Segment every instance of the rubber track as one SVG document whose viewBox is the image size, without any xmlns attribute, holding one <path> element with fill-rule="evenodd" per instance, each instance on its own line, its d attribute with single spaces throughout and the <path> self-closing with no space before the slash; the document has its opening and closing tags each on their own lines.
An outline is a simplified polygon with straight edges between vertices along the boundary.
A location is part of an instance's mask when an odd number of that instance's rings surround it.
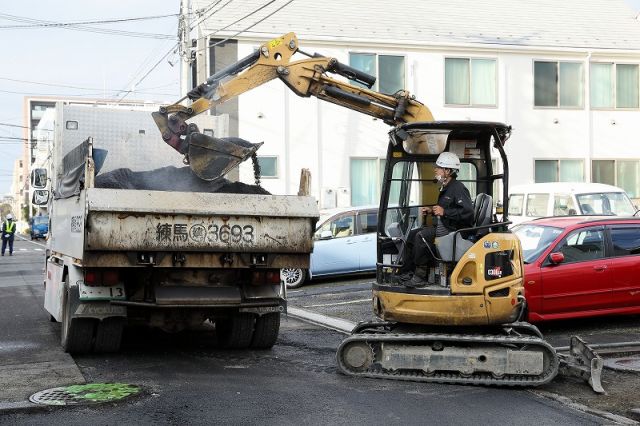
<svg viewBox="0 0 640 426">
<path fill-rule="evenodd" d="M 397 380 L 456 384 L 466 384 L 492 386 L 510 386 L 529 387 L 542 385 L 552 380 L 558 372 L 559 359 L 554 348 L 548 343 L 540 338 L 534 337 L 487 335 L 434 334 L 357 334 L 349 337 L 342 342 L 338 348 L 336 357 L 339 369 L 344 374 L 357 377 L 378 378 Z M 475 374 L 467 377 L 454 373 L 435 373 L 428 375 L 417 372 L 386 372 L 381 368 L 376 366 L 375 360 L 370 369 L 361 372 L 349 370 L 342 362 L 342 351 L 349 342 L 364 342 L 370 345 L 374 343 L 404 343 L 412 345 L 423 342 L 429 345 L 435 341 L 466 344 L 471 343 L 497 345 L 536 346 L 544 349 L 544 357 L 549 360 L 548 369 L 539 376 L 529 376 L 507 375 L 497 378 L 488 373 Z"/>
</svg>

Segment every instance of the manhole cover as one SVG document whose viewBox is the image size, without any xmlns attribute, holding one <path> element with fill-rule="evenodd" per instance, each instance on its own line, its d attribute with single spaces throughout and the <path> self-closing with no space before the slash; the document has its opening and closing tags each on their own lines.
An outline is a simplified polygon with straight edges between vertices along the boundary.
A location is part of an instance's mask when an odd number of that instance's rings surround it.
<svg viewBox="0 0 640 426">
<path fill-rule="evenodd" d="M 133 385 L 121 383 L 93 383 L 89 384 L 73 385 L 48 389 L 36 393 L 30 396 L 29 400 L 34 403 L 48 405 L 76 405 L 101 403 L 119 401 L 132 396 L 138 395 L 141 391 L 140 387 Z"/>
<path fill-rule="evenodd" d="M 634 356 L 632 357 L 612 358 L 603 360 L 605 367 L 615 370 L 621 371 L 636 372 L 640 372 L 640 356 Z"/>
</svg>

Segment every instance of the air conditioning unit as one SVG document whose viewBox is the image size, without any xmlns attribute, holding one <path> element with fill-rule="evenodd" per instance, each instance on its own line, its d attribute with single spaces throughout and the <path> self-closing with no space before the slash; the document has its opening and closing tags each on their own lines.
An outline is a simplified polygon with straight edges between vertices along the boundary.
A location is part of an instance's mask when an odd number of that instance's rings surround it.
<svg viewBox="0 0 640 426">
<path fill-rule="evenodd" d="M 337 206 L 340 207 L 347 207 L 351 206 L 351 198 L 350 189 L 345 187 L 340 187 L 342 188 L 337 188 L 336 193 L 337 191 Z"/>
<path fill-rule="evenodd" d="M 323 188 L 321 194 L 321 209 L 331 209 L 336 207 L 336 191 L 332 188 Z"/>
</svg>

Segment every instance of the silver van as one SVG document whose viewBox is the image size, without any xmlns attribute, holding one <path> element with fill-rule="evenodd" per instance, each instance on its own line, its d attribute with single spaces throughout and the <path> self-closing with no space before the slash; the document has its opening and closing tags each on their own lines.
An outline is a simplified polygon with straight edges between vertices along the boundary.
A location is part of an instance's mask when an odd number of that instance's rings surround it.
<svg viewBox="0 0 640 426">
<path fill-rule="evenodd" d="M 574 215 L 603 215 L 634 216 L 637 210 L 624 190 L 614 186 L 596 183 L 577 183 L 553 182 L 514 186 L 510 188 L 509 203 L 509 220 L 515 224 L 540 217 Z"/>
</svg>

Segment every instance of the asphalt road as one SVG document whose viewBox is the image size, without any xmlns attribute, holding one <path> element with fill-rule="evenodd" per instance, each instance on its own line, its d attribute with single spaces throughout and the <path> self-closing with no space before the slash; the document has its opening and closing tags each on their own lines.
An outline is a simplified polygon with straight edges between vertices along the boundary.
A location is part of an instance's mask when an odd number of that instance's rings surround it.
<svg viewBox="0 0 640 426">
<path fill-rule="evenodd" d="M 415 383 L 351 378 L 338 374 L 335 364 L 335 350 L 344 334 L 289 318 L 284 320 L 278 344 L 270 351 L 225 351 L 215 347 L 214 330 L 205 329 L 172 335 L 140 329 L 127 329 L 121 353 L 70 357 L 59 348 L 60 325 L 49 321 L 49 316 L 42 307 L 42 248 L 28 241 L 17 241 L 15 256 L 0 258 L 0 318 L 4 326 L 0 332 L 0 423 L 21 425 L 194 424 L 374 424 L 519 424 L 544 425 L 548 424 L 579 425 L 612 423 L 611 418 L 607 419 L 525 390 Z M 47 388 L 89 382 L 123 382 L 142 386 L 145 392 L 141 397 L 121 403 L 47 409 L 25 402 L 30 394 Z M 368 306 L 359 295 L 361 280 L 321 283 L 290 294 L 291 305 L 329 313 L 338 302 L 345 311 L 357 310 L 354 316 L 369 314 Z M 353 299 L 345 299 L 345 292 L 358 296 Z M 332 299 L 327 293 L 339 293 Z"/>
</svg>

